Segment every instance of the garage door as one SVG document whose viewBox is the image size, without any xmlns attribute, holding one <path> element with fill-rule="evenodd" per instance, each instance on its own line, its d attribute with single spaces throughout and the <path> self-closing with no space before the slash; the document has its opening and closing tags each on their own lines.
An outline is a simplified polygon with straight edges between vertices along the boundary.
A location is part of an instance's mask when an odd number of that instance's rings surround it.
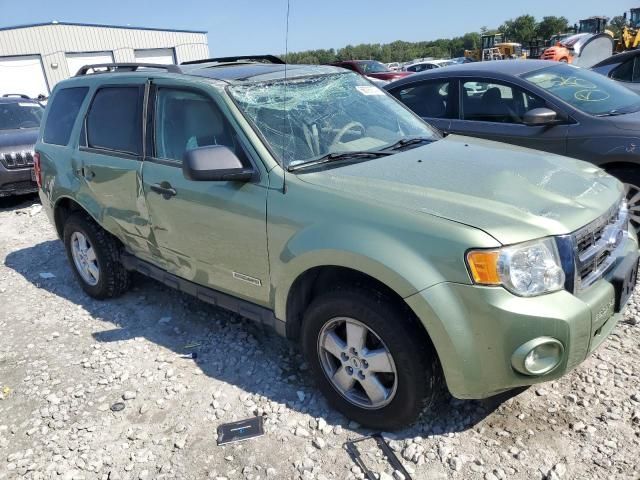
<svg viewBox="0 0 640 480">
<path fill-rule="evenodd" d="M 113 63 L 113 54 L 109 51 L 102 52 L 76 53 L 66 54 L 66 60 L 70 76 L 74 76 L 80 68 L 86 65 L 96 64 Z"/>
<path fill-rule="evenodd" d="M 166 49 L 147 49 L 135 50 L 134 53 L 135 59 L 137 63 L 144 63 L 167 64 L 175 64 L 175 59 L 174 52 L 172 48 Z"/>
<path fill-rule="evenodd" d="M 26 94 L 33 98 L 41 94 L 48 96 L 49 92 L 40 55 L 32 55 L 30 56 L 8 57 L 0 57 L 0 96 L 6 94 Z"/>
</svg>

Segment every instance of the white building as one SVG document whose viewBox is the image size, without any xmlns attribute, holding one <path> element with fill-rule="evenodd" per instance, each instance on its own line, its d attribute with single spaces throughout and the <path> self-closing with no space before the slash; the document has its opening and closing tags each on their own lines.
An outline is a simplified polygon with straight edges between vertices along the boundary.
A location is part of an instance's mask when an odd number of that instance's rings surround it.
<svg viewBox="0 0 640 480">
<path fill-rule="evenodd" d="M 178 63 L 210 57 L 206 31 L 171 30 L 137 27 L 52 22 L 47 23 L 0 28 L 0 94 L 25 94 L 35 97 L 41 94 L 48 96 L 56 83 L 76 74 L 80 67 L 87 64 L 136 62 L 141 63 Z"/>
</svg>

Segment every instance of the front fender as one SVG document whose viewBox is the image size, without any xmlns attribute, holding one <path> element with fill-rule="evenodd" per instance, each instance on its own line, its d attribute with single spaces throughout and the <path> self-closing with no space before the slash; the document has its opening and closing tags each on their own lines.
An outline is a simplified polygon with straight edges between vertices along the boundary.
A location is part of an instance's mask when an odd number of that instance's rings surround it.
<svg viewBox="0 0 640 480">
<path fill-rule="evenodd" d="M 336 266 L 349 268 L 365 274 L 381 282 L 403 298 L 450 278 L 454 278 L 463 283 L 468 283 L 469 279 L 463 262 L 464 252 L 454 253 L 447 259 L 440 258 L 437 266 L 425 252 L 429 250 L 417 237 L 410 234 L 400 237 L 391 229 L 385 231 L 363 225 L 325 223 L 313 225 L 299 232 L 288 240 L 277 261 L 272 261 L 273 301 L 276 317 L 282 319 L 286 319 L 286 308 L 289 291 L 298 277 L 311 268 L 326 266 Z M 434 245 L 433 251 L 439 251 L 443 246 Z M 443 241 L 437 238 L 433 242 Z"/>
</svg>

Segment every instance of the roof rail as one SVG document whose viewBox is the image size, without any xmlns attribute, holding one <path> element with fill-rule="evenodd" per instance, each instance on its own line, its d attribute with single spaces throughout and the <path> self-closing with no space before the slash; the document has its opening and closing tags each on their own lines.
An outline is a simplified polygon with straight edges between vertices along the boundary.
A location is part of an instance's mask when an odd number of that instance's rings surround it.
<svg viewBox="0 0 640 480">
<path fill-rule="evenodd" d="M 1 96 L 5 98 L 8 97 L 16 97 L 26 99 L 30 99 L 32 98 L 25 94 L 19 94 L 8 93 Z"/>
<path fill-rule="evenodd" d="M 125 72 L 136 72 L 139 68 L 160 69 L 164 70 L 170 73 L 182 73 L 181 69 L 177 65 L 169 64 L 135 63 L 106 63 L 104 64 L 97 64 L 85 65 L 79 69 L 75 76 L 80 76 L 87 75 L 90 70 L 94 70 L 92 74 Z M 97 69 L 105 69 L 105 71 L 97 71 Z"/>
<path fill-rule="evenodd" d="M 232 63 L 242 61 L 249 61 L 276 64 L 285 64 L 286 62 L 274 55 L 248 55 L 244 56 L 240 56 L 220 57 L 197 60 L 182 62 L 181 65 L 189 65 L 215 62 L 222 63 Z"/>
</svg>

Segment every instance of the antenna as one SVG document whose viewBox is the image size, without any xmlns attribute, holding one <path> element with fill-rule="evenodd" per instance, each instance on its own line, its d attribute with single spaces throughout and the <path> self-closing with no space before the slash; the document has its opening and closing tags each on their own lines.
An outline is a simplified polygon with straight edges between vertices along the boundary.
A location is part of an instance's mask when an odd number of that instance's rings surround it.
<svg viewBox="0 0 640 480">
<path fill-rule="evenodd" d="M 285 43 L 285 54 L 284 77 L 283 114 L 282 144 L 283 179 L 283 194 L 286 194 L 286 172 L 288 167 L 285 164 L 285 152 L 286 146 L 285 135 L 287 119 L 287 111 L 286 107 L 287 97 L 287 77 L 288 55 L 288 39 L 289 27 L 290 5 L 290 0 L 287 0 L 286 22 Z"/>
</svg>

